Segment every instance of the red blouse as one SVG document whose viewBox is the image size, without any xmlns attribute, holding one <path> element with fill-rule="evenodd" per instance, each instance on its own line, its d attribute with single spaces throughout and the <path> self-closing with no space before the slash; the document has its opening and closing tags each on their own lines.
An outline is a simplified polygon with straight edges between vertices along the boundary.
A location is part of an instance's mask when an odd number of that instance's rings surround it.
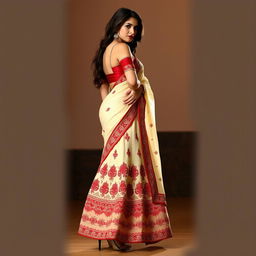
<svg viewBox="0 0 256 256">
<path fill-rule="evenodd" d="M 135 65 L 134 62 L 130 56 L 128 56 L 120 60 L 118 65 L 113 67 L 112 68 L 113 73 L 111 74 L 107 74 L 106 76 L 108 83 L 116 82 L 117 81 L 122 77 L 124 76 L 124 72 L 127 70 L 132 69 L 136 71 Z M 135 58 L 134 59 L 135 61 Z"/>
</svg>

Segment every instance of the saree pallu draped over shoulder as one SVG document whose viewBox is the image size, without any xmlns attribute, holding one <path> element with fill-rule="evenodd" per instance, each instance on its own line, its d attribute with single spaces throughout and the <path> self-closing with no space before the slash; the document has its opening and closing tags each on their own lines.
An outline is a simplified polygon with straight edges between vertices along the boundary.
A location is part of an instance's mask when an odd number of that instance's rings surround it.
<svg viewBox="0 0 256 256">
<path fill-rule="evenodd" d="M 153 243 L 173 236 L 168 214 L 164 188 L 155 118 L 154 96 L 149 82 L 144 73 L 144 65 L 136 58 L 136 69 L 138 78 L 144 87 L 144 94 L 132 105 L 128 105 L 123 103 L 124 94 L 129 87 L 126 80 L 118 82 L 101 103 L 99 111 L 99 116 L 102 127 L 102 134 L 104 141 L 104 145 L 100 162 L 96 175 L 93 181 L 85 202 L 78 232 L 79 235 L 96 239 L 115 239 L 123 242 L 134 243 Z"/>
</svg>

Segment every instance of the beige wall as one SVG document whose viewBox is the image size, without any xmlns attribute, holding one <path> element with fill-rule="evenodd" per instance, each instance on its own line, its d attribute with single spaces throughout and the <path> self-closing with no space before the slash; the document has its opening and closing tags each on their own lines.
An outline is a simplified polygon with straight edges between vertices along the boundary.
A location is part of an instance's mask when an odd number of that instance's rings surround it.
<svg viewBox="0 0 256 256">
<path fill-rule="evenodd" d="M 99 42 L 104 33 L 105 25 L 116 10 L 121 7 L 126 7 L 135 10 L 142 18 L 144 25 L 145 33 L 141 43 L 137 48 L 137 56 L 143 63 L 145 67 L 145 73 L 149 80 L 155 94 L 157 126 L 159 131 L 192 131 L 196 129 L 191 116 L 189 102 L 189 97 L 190 89 L 189 85 L 190 77 L 190 43 L 189 0 L 157 1 L 89 1 L 78 0 L 69 2 L 69 24 L 68 73 L 69 77 L 68 88 L 68 102 L 70 123 L 69 132 L 69 149 L 86 149 L 101 148 L 103 141 L 101 135 L 101 128 L 98 116 L 99 105 L 101 101 L 99 92 L 94 86 L 92 82 L 92 72 L 90 69 L 90 63 L 99 44 Z"/>
</svg>

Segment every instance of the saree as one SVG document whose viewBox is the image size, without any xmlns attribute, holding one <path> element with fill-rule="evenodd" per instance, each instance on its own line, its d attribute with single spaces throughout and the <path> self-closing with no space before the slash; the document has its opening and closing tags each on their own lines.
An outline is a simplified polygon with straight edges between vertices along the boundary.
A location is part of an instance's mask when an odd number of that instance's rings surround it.
<svg viewBox="0 0 256 256">
<path fill-rule="evenodd" d="M 144 88 L 144 92 L 136 102 L 131 105 L 124 104 L 122 101 L 125 93 L 129 88 L 124 75 L 109 92 L 102 102 L 99 109 L 99 117 L 102 128 L 102 134 L 104 142 L 100 163 L 85 202 L 79 226 L 78 235 L 96 239 L 113 239 L 129 243 L 154 243 L 173 236 L 169 218 L 167 210 L 167 206 L 163 181 L 155 117 L 155 106 L 154 95 L 149 82 L 144 73 L 144 64 L 135 56 L 134 63 L 136 70 L 137 76 Z"/>
</svg>

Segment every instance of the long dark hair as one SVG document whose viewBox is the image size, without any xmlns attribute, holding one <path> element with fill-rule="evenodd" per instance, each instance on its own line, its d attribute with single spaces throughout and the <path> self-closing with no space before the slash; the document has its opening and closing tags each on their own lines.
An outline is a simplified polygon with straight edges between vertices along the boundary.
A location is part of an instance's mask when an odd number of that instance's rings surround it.
<svg viewBox="0 0 256 256">
<path fill-rule="evenodd" d="M 106 48 L 113 40 L 114 38 L 114 34 L 118 32 L 121 27 L 128 19 L 132 17 L 136 19 L 137 19 L 138 24 L 137 28 L 137 32 L 132 42 L 127 42 L 130 48 L 133 55 L 136 53 L 137 42 L 141 41 L 143 26 L 142 21 L 139 15 L 134 11 L 127 8 L 119 8 L 113 15 L 107 24 L 105 30 L 105 34 L 103 38 L 100 42 L 99 48 L 98 48 L 91 64 L 91 68 L 93 65 L 93 82 L 97 89 L 98 87 L 99 89 L 102 83 L 107 81 L 103 69 L 103 55 Z"/>
</svg>

